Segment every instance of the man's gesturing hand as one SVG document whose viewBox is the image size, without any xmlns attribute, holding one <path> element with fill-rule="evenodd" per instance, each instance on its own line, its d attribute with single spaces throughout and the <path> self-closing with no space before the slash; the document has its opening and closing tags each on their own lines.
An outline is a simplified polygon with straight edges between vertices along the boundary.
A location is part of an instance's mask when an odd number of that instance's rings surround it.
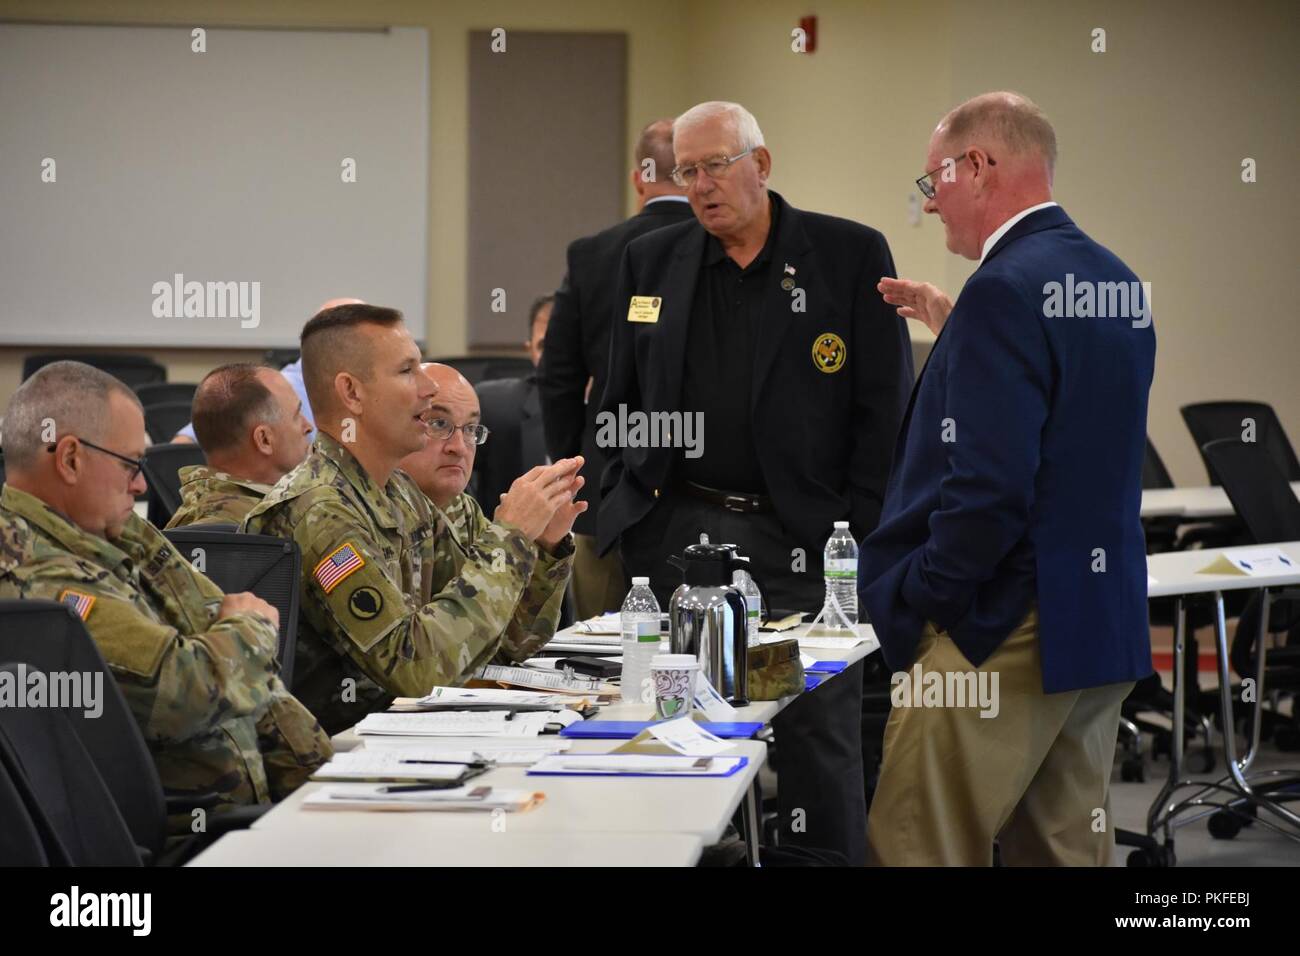
<svg viewBox="0 0 1300 956">
<path fill-rule="evenodd" d="M 577 473 L 583 462 L 581 456 L 562 460 L 550 466 L 538 466 L 514 481 L 507 492 L 503 495 L 494 516 L 496 521 L 508 524 L 518 529 L 531 540 L 536 541 L 548 530 L 553 518 L 562 507 L 573 508 L 572 498 L 583 483 Z M 559 537 L 568 532 L 566 527 Z"/>
<path fill-rule="evenodd" d="M 941 331 L 953 307 L 951 299 L 941 290 L 932 284 L 899 278 L 882 277 L 877 287 L 885 302 L 898 307 L 896 311 L 900 316 L 919 320 L 936 335 Z"/>
</svg>

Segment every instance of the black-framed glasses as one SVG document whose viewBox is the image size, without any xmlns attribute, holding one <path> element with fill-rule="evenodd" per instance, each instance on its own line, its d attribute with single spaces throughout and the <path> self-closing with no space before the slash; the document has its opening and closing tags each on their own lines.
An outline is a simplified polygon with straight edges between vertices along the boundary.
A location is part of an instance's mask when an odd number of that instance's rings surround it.
<svg viewBox="0 0 1300 956">
<path fill-rule="evenodd" d="M 944 164 L 918 178 L 915 182 L 922 195 L 927 199 L 933 199 L 936 192 L 932 176 L 944 169 L 947 163 L 951 161 L 954 167 L 957 162 L 968 158 L 968 154 L 963 154 L 958 157 L 953 157 L 949 160 L 945 160 Z M 988 164 L 992 166 L 996 165 L 995 160 L 988 156 Z"/>
<path fill-rule="evenodd" d="M 485 443 L 490 433 L 489 429 L 480 424 L 467 424 L 459 427 L 444 418 L 434 418 L 428 422 L 428 428 L 432 436 L 441 440 L 450 439 L 454 432 L 459 429 L 464 436 L 467 444 L 476 445 L 481 445 Z"/>
<path fill-rule="evenodd" d="M 110 456 L 129 466 L 130 470 L 129 482 L 133 482 L 140 473 L 144 464 L 144 458 L 137 459 L 129 457 L 110 450 L 78 436 L 70 436 L 89 448 Z M 51 443 L 46 447 L 49 453 L 55 452 L 58 443 Z"/>
<path fill-rule="evenodd" d="M 729 168 L 736 162 L 753 152 L 753 146 L 734 156 L 721 156 L 691 164 L 675 166 L 669 175 L 674 183 L 680 187 L 689 187 L 696 180 L 699 170 L 703 169 L 712 179 L 721 178 L 727 175 Z"/>
</svg>

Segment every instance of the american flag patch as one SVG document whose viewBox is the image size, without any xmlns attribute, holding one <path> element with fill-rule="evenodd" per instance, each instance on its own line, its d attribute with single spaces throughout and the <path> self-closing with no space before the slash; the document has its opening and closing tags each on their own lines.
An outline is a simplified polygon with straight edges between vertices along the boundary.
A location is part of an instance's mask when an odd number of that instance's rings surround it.
<svg viewBox="0 0 1300 956">
<path fill-rule="evenodd" d="M 70 589 L 65 589 L 59 594 L 58 601 L 71 608 L 82 620 L 86 620 L 96 600 L 95 597 Z"/>
<path fill-rule="evenodd" d="M 351 574 L 365 565 L 365 561 L 350 543 L 345 543 L 322 560 L 314 570 L 314 577 L 327 595 L 339 584 Z"/>
</svg>

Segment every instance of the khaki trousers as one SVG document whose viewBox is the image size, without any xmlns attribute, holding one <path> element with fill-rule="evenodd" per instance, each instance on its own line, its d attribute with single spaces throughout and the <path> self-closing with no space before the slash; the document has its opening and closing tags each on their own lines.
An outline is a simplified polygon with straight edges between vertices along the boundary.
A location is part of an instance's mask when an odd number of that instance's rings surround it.
<svg viewBox="0 0 1300 956">
<path fill-rule="evenodd" d="M 895 701 L 885 731 L 882 767 L 868 822 L 868 859 L 871 864 L 928 866 L 991 865 L 995 837 L 1005 865 L 1108 865 L 1114 844 L 1108 792 L 1121 706 L 1133 682 L 1052 694 L 1043 694 L 1036 609 L 1022 623 L 978 670 L 972 667 L 947 634 L 927 625 L 915 658 L 923 674 L 985 674 L 985 688 L 995 689 L 996 716 L 980 717 L 980 705 L 953 706 L 954 693 L 940 706 L 899 706 L 899 700 L 916 682 L 916 663 L 903 683 L 895 674 Z M 923 697 L 906 693 L 905 699 L 913 704 Z"/>
<path fill-rule="evenodd" d="M 595 536 L 574 534 L 575 550 L 571 582 L 575 614 L 578 620 L 588 619 L 608 611 L 620 610 L 629 588 L 618 549 L 614 547 L 603 559 L 597 555 Z"/>
</svg>

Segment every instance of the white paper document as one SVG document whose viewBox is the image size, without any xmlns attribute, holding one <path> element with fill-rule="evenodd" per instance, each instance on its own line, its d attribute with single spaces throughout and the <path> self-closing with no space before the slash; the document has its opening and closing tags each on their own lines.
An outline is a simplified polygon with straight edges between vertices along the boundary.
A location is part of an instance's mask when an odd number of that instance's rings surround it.
<svg viewBox="0 0 1300 956">
<path fill-rule="evenodd" d="M 507 711 L 462 712 L 454 711 L 429 713 L 373 713 L 366 716 L 354 729 L 360 735 L 512 737 L 517 736 L 535 736 L 544 724 L 533 721 L 511 721 Z M 533 717 L 533 714 L 520 714 L 519 717 Z M 540 712 L 540 716 L 548 716 L 547 712 Z"/>
<path fill-rule="evenodd" d="M 714 722 L 728 722 L 736 720 L 737 712 L 735 708 L 722 697 L 705 674 L 698 673 L 694 702 L 697 709 L 703 712 L 708 720 Z"/>
<path fill-rule="evenodd" d="M 739 756 L 723 756 L 708 758 L 696 758 L 672 755 L 604 754 L 600 755 L 557 755 L 544 758 L 529 770 L 529 774 L 568 773 L 586 775 L 608 775 L 641 774 L 683 776 L 722 776 L 743 758 Z"/>
<path fill-rule="evenodd" d="M 422 790 L 388 793 L 392 785 L 382 784 L 336 784 L 322 787 L 304 798 L 302 805 L 303 810 L 422 810 L 459 811 L 526 810 L 542 800 L 542 795 L 531 791 L 501 789 L 488 786 L 476 786 L 472 784 L 463 787 L 439 790 Z"/>
<path fill-rule="evenodd" d="M 799 648 L 814 648 L 844 650 L 849 650 L 866 641 L 866 637 L 856 636 L 845 636 L 811 635 L 798 637 Z"/>
<path fill-rule="evenodd" d="M 313 773 L 311 779 L 341 781 L 356 780 L 431 781 L 454 780 L 466 771 L 468 761 L 457 763 L 450 762 L 453 758 L 443 755 L 424 757 L 398 752 L 375 752 L 364 750 L 354 750 L 337 754 Z"/>
<path fill-rule="evenodd" d="M 688 717 L 680 717 L 659 723 L 653 723 L 647 728 L 650 734 L 669 747 L 686 756 L 707 757 L 732 749 L 733 745 L 714 735 Z"/>
</svg>

